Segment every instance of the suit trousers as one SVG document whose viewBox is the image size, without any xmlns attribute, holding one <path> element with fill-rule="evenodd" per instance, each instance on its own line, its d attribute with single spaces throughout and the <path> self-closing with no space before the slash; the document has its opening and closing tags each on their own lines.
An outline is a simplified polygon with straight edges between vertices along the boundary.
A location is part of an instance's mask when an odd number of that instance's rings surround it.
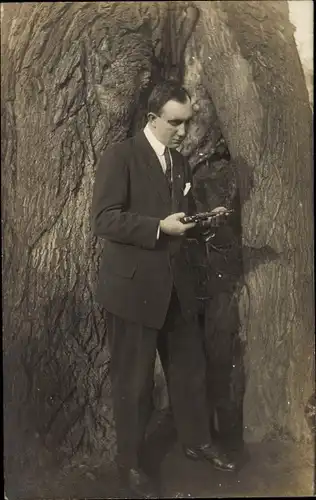
<svg viewBox="0 0 316 500">
<path fill-rule="evenodd" d="M 129 468 L 137 468 L 140 464 L 140 453 L 144 442 L 147 426 L 153 410 L 153 392 L 156 349 L 158 350 L 167 380 L 172 410 L 179 441 L 184 445 L 198 445 L 210 442 L 205 377 L 206 365 L 202 333 L 198 327 L 197 318 L 187 321 L 182 316 L 178 299 L 174 289 L 171 299 L 165 323 L 161 330 L 156 330 L 137 323 L 132 323 L 107 312 L 108 341 L 111 359 L 110 367 L 113 407 L 117 439 L 117 462 L 120 467 Z"/>
</svg>

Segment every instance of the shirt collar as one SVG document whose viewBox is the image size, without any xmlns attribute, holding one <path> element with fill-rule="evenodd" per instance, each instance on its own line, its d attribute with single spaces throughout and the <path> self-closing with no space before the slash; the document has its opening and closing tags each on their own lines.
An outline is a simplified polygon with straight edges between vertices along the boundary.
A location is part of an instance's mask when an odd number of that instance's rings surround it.
<svg viewBox="0 0 316 500">
<path fill-rule="evenodd" d="M 165 145 L 160 142 L 155 136 L 151 130 L 149 126 L 149 124 L 147 124 L 144 129 L 144 133 L 148 141 L 158 156 L 163 156 L 166 148 Z"/>
</svg>

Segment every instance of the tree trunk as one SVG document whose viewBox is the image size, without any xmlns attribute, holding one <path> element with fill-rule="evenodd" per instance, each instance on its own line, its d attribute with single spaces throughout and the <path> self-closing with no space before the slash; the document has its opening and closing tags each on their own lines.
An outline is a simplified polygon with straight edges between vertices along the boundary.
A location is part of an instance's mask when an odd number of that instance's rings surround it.
<svg viewBox="0 0 316 500">
<path fill-rule="evenodd" d="M 10 4 L 3 6 L 2 61 L 2 126 L 4 270 L 4 344 L 6 455 L 37 461 L 42 442 L 56 454 L 93 453 L 111 461 L 116 448 L 109 393 L 105 316 L 93 299 L 101 246 L 90 233 L 90 206 L 97 156 L 108 146 L 132 134 L 143 124 L 145 98 L 152 85 L 161 77 L 175 76 L 191 84 L 200 111 L 184 149 L 196 171 L 198 201 L 202 208 L 223 199 L 235 207 L 236 214 L 228 231 L 234 243 L 227 251 L 225 280 L 221 280 L 223 261 L 210 251 L 208 291 L 213 295 L 206 308 L 207 346 L 212 346 L 220 331 L 231 342 L 228 356 L 224 348 L 224 363 L 239 365 L 238 377 L 231 372 L 222 386 L 231 391 L 242 378 L 243 354 L 246 345 L 247 387 L 243 414 L 250 438 L 260 438 L 277 429 L 299 439 L 309 437 L 304 412 L 305 403 L 312 392 L 312 363 L 313 339 L 311 181 L 311 115 L 306 87 L 284 2 L 135 2 L 129 3 L 71 2 Z M 227 143 L 231 159 L 223 153 L 209 158 L 217 144 Z M 232 400 L 242 405 L 243 383 Z M 217 194 L 217 179 L 224 192 Z M 231 319 L 223 326 L 224 316 Z"/>
<path fill-rule="evenodd" d="M 212 98 L 238 177 L 241 206 L 243 285 L 239 295 L 240 336 L 246 344 L 246 357 L 247 385 L 244 403 L 244 416 L 246 435 L 249 439 L 259 439 L 270 434 L 287 433 L 298 439 L 309 438 L 310 433 L 304 413 L 308 399 L 313 391 L 314 330 L 312 207 L 312 124 L 307 90 L 293 35 L 293 26 L 289 23 L 287 2 L 238 2 L 227 1 L 214 3 L 194 2 L 200 12 L 200 20 L 192 37 L 201 73 L 200 79 Z"/>
</svg>

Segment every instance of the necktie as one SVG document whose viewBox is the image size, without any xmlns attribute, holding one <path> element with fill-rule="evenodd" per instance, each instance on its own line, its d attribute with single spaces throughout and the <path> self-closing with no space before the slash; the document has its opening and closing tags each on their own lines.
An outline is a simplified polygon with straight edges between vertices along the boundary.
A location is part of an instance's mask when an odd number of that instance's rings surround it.
<svg viewBox="0 0 316 500">
<path fill-rule="evenodd" d="M 165 174 L 169 187 L 171 193 L 172 187 L 172 168 L 170 155 L 169 150 L 167 147 L 165 149 L 164 156 L 166 164 L 166 170 Z"/>
</svg>

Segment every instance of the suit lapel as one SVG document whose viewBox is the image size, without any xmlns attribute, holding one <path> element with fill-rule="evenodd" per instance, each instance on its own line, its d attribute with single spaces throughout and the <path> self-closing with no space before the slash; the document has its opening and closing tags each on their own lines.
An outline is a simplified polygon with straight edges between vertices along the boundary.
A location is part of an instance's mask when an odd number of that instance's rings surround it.
<svg viewBox="0 0 316 500">
<path fill-rule="evenodd" d="M 171 211 L 171 198 L 167 181 L 164 174 L 160 163 L 153 149 L 150 145 L 146 137 L 143 132 L 139 132 L 135 137 L 135 142 L 137 154 L 139 154 L 141 158 L 140 164 L 145 174 L 150 180 L 154 189 L 156 190 L 164 204 L 168 206 Z"/>
</svg>

